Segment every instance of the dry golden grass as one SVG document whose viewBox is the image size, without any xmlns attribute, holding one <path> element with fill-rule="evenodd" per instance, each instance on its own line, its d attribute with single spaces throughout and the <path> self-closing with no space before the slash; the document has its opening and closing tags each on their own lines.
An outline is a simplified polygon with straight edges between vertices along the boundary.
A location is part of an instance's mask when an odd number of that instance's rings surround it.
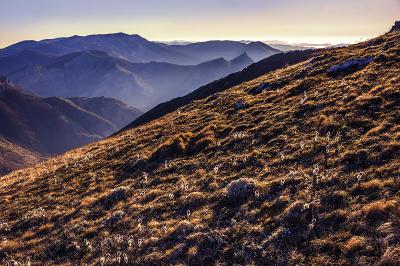
<svg viewBox="0 0 400 266">
<path fill-rule="evenodd" d="M 287 67 L 186 106 L 160 119 L 105 140 L 67 153 L 25 170 L 17 171 L 0 179 L 0 237 L 6 239 L 0 246 L 0 261 L 4 264 L 13 260 L 26 263 L 28 257 L 33 265 L 122 264 L 133 265 L 253 265 L 370 265 L 376 263 L 397 265 L 400 241 L 398 204 L 400 184 L 399 136 L 400 98 L 400 33 L 393 32 L 371 41 L 344 48 L 322 50 L 319 56 L 297 65 Z M 371 56 L 376 59 L 364 68 L 333 76 L 326 74 L 329 68 L 350 58 Z M 263 81 L 275 87 L 256 95 L 247 93 Z M 238 111 L 232 106 L 240 100 L 247 107 Z"/>
</svg>

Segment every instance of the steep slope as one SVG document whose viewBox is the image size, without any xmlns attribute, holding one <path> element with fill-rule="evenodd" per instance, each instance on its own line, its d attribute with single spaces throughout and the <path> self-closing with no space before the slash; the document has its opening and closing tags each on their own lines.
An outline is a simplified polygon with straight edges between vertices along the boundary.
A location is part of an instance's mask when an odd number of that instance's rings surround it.
<svg viewBox="0 0 400 266">
<path fill-rule="evenodd" d="M 214 94 L 242 83 L 256 78 L 260 76 L 288 65 L 292 65 L 308 59 L 319 53 L 317 51 L 309 50 L 304 51 L 298 51 L 278 54 L 251 65 L 239 72 L 232 74 L 201 87 L 194 91 L 184 96 L 173 99 L 167 102 L 162 103 L 156 106 L 142 115 L 126 127 L 125 129 L 127 129 L 150 122 L 178 109 L 179 108 L 196 100 L 203 99 Z"/>
<path fill-rule="evenodd" d="M 31 67 L 12 73 L 8 76 L 11 80 L 43 97 L 53 96 L 66 97 L 92 97 L 105 96 L 115 98 L 142 109 L 147 109 L 159 103 L 188 93 L 200 86 L 242 69 L 253 62 L 245 53 L 230 62 L 222 58 L 217 59 L 197 65 L 186 66 L 155 62 L 147 63 L 134 63 L 113 57 L 102 51 L 84 51 L 63 56 L 56 59 L 48 65 Z"/>
<path fill-rule="evenodd" d="M 398 265 L 400 248 L 399 213 L 400 110 L 399 105 L 400 33 L 394 32 L 370 41 L 345 48 L 322 50 L 321 54 L 305 62 L 280 69 L 188 105 L 155 121 L 50 160 L 34 168 L 14 173 L 0 179 L 0 196 L 3 202 L 0 206 L 1 234 L 0 255 L 4 264 L 13 260 L 26 263 L 27 259 L 36 264 L 90 264 L 183 265 L 347 265 L 362 264 Z M 269 85 L 256 90 L 262 82 Z"/>
</svg>

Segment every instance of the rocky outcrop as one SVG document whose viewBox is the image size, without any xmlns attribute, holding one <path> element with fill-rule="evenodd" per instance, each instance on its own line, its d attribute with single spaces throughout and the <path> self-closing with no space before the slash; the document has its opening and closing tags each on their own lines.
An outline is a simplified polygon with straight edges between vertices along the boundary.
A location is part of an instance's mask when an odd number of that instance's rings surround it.
<svg viewBox="0 0 400 266">
<path fill-rule="evenodd" d="M 374 60 L 374 58 L 372 57 L 364 57 L 362 58 L 355 58 L 349 59 L 336 65 L 335 65 L 328 69 L 328 74 L 333 75 L 343 72 L 350 72 L 358 70 L 366 66 Z"/>
<path fill-rule="evenodd" d="M 398 31 L 400 31 L 400 21 L 396 21 L 394 25 L 391 30 L 391 32 Z"/>
</svg>

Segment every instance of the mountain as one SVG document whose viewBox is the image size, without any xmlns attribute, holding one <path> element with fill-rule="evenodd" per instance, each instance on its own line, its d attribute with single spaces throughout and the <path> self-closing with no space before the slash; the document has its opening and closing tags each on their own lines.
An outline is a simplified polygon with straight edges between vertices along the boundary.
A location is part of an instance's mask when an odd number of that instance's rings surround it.
<svg viewBox="0 0 400 266">
<path fill-rule="evenodd" d="M 136 73 L 148 84 L 154 89 L 154 92 L 149 103 L 144 109 L 148 109 L 162 102 L 164 102 L 173 98 L 185 95 L 191 92 L 197 88 L 208 83 L 226 76 L 230 74 L 241 70 L 255 62 L 245 53 L 229 61 L 221 57 L 198 65 L 190 66 L 186 66 L 172 65 L 167 63 L 163 63 L 133 64 L 132 67 L 132 71 Z"/>
<path fill-rule="evenodd" d="M 230 61 L 220 58 L 197 65 L 186 66 L 155 62 L 145 63 L 134 63 L 113 57 L 102 51 L 85 51 L 70 54 L 57 58 L 47 65 L 38 65 L 30 67 L 11 73 L 8 77 L 17 84 L 43 97 L 55 96 L 66 97 L 92 97 L 105 96 L 115 98 L 142 109 L 147 109 L 159 103 L 188 93 L 198 87 L 242 69 L 254 62 L 244 53 Z"/>
<path fill-rule="evenodd" d="M 124 59 L 133 62 L 145 62 L 156 61 L 183 64 L 189 64 L 197 62 L 196 59 L 172 50 L 165 46 L 147 40 L 138 35 L 130 35 L 122 33 L 116 33 L 114 34 L 104 34 L 84 36 L 76 36 L 44 40 L 40 41 L 24 41 L 10 46 L 0 50 L 0 57 L 10 56 L 28 49 L 35 52 L 48 55 L 59 56 L 66 55 L 72 53 L 88 50 L 100 50 L 106 52 L 114 57 Z"/>
<path fill-rule="evenodd" d="M 229 75 L 225 77 L 203 86 L 184 96 L 176 98 L 166 102 L 159 104 L 150 110 L 144 113 L 121 131 L 128 129 L 150 122 L 176 110 L 194 101 L 204 99 L 214 94 L 258 77 L 267 73 L 278 69 L 288 65 L 292 65 L 308 59 L 313 56 L 317 55 L 317 51 L 311 50 L 307 50 L 303 51 L 296 51 L 277 54 L 249 66 L 241 71 Z"/>
<path fill-rule="evenodd" d="M 25 51 L 34 52 L 43 56 L 61 56 L 82 51 L 93 50 L 104 51 L 113 57 L 126 60 L 134 63 L 165 62 L 173 64 L 186 65 L 195 65 L 221 57 L 230 60 L 246 52 L 253 60 L 258 61 L 281 51 L 272 48 L 262 43 L 255 43 L 245 44 L 240 42 L 226 41 L 214 41 L 182 45 L 171 45 L 149 41 L 138 35 L 130 35 L 122 33 L 116 33 L 114 34 L 103 34 L 84 36 L 77 36 L 67 37 L 37 41 L 23 41 L 2 49 L 0 49 L 0 64 L 5 57 L 16 56 Z M 8 70 L 6 73 L 12 72 Z"/>
<path fill-rule="evenodd" d="M 42 66 L 39 65 L 27 68 L 17 72 L 11 73 L 8 77 L 17 84 L 43 97 L 55 96 L 66 97 L 94 97 L 103 96 L 112 97 L 123 100 L 131 105 L 139 104 L 151 94 L 152 88 L 146 85 L 136 74 L 129 71 L 124 66 L 129 65 L 129 62 L 111 57 L 107 53 L 100 51 L 85 51 L 66 55 L 58 58 L 49 64 Z"/>
<path fill-rule="evenodd" d="M 101 141 L 70 152 L 29 169 L 15 172 L 0 179 L 0 213 L 1 227 L 0 258 L 4 264 L 18 262 L 42 265 L 65 264 L 116 265 L 220 265 L 399 265 L 400 219 L 398 198 L 400 153 L 399 103 L 400 33 L 395 31 L 375 39 L 347 47 L 322 49 L 312 59 L 276 70 L 189 104 L 156 120 Z"/>
<path fill-rule="evenodd" d="M 23 165 L 29 165 L 48 155 L 59 154 L 71 149 L 99 140 L 110 135 L 124 126 L 141 114 L 139 110 L 127 106 L 121 102 L 114 99 L 100 98 L 87 99 L 83 98 L 64 99 L 55 97 L 43 98 L 30 94 L 17 87 L 5 78 L 0 78 L 0 136 L 1 144 L 0 167 L 4 172 Z"/>
<path fill-rule="evenodd" d="M 6 75 L 15 83 L 43 97 L 55 96 L 60 97 L 98 97 L 103 96 L 119 99 L 131 105 L 147 110 L 162 102 L 185 95 L 195 89 L 212 81 L 241 70 L 254 62 L 281 52 L 261 42 L 246 43 L 231 41 L 213 41 L 180 45 L 171 45 L 149 41 L 138 35 L 131 35 L 120 33 L 83 36 L 76 36 L 36 41 L 23 41 L 0 50 L 0 75 Z"/>
<path fill-rule="evenodd" d="M 192 43 L 184 45 L 169 45 L 168 47 L 176 51 L 181 53 L 188 54 L 194 57 L 199 58 L 203 61 L 207 61 L 211 60 L 215 58 L 222 57 L 228 60 L 231 60 L 241 54 L 246 53 L 254 62 L 259 61 L 279 52 L 282 52 L 269 46 L 261 42 L 255 42 L 245 43 L 234 41 L 209 41 L 203 42 Z"/>
</svg>

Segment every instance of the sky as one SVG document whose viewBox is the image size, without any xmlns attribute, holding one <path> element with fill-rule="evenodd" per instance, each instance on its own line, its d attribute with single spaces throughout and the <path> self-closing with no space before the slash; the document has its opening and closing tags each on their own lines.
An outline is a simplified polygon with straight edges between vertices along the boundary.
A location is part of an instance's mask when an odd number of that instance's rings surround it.
<svg viewBox="0 0 400 266">
<path fill-rule="evenodd" d="M 179 40 L 198 41 L 211 40 L 276 40 L 292 43 L 351 43 L 377 36 L 389 30 L 396 20 L 400 20 L 400 0 L 156 0 L 0 0 L 0 48 L 24 40 L 35 40 L 76 35 L 123 32 L 130 34 L 138 34 L 150 40 L 166 41 Z"/>
</svg>

